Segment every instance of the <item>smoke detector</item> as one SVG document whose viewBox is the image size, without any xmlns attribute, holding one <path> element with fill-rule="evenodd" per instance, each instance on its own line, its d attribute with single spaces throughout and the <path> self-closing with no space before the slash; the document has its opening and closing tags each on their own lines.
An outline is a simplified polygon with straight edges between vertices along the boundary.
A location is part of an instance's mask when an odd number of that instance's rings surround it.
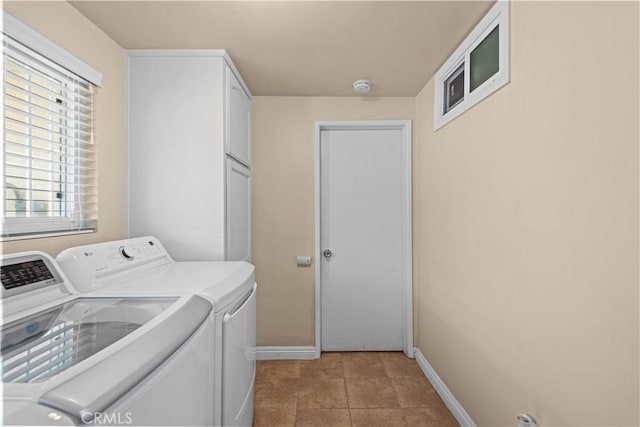
<svg viewBox="0 0 640 427">
<path fill-rule="evenodd" d="M 353 82 L 353 88 L 355 92 L 360 93 L 367 93 L 371 90 L 371 85 L 370 81 L 364 79 L 360 79 Z"/>
</svg>

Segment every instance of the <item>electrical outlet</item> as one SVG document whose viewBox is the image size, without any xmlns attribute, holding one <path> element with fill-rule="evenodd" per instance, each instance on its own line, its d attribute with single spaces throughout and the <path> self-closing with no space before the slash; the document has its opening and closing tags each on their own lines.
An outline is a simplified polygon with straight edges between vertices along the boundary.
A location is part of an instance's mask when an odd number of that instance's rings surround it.
<svg viewBox="0 0 640 427">
<path fill-rule="evenodd" d="M 300 266 L 310 266 L 312 262 L 312 258 L 309 256 L 297 256 L 296 261 L 297 265 Z"/>
</svg>

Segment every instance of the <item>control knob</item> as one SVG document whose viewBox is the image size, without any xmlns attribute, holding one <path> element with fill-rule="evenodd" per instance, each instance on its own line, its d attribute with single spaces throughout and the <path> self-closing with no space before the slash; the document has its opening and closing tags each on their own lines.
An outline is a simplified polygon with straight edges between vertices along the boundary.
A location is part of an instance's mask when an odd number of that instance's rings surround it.
<svg viewBox="0 0 640 427">
<path fill-rule="evenodd" d="M 118 249 L 121 255 L 125 260 L 131 261 L 134 259 L 138 252 L 137 248 L 136 248 L 132 246 L 122 246 Z"/>
</svg>

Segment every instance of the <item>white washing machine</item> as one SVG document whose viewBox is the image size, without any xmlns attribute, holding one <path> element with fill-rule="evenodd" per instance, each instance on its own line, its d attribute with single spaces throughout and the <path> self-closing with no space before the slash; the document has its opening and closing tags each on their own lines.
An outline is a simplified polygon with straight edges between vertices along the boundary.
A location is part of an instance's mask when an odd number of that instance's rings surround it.
<svg viewBox="0 0 640 427">
<path fill-rule="evenodd" d="M 135 425 L 212 425 L 213 413 L 208 406 L 213 369 L 206 357 L 212 350 L 212 306 L 207 300 L 194 295 L 154 297 L 123 297 L 108 295 L 87 297 L 70 294 L 67 290 L 68 280 L 52 258 L 42 252 L 26 252 L 3 256 L 1 263 L 1 291 L 3 309 L 0 352 L 2 356 L 3 424 L 18 425 L 128 424 Z"/>
<path fill-rule="evenodd" d="M 213 351 L 210 358 L 214 367 L 213 398 L 211 403 L 214 414 L 214 425 L 231 426 L 251 426 L 253 421 L 253 395 L 255 376 L 256 316 L 256 290 L 254 265 L 244 262 L 174 262 L 157 238 L 143 237 L 77 247 L 66 250 L 58 255 L 57 261 L 78 292 L 87 295 L 113 294 L 137 296 L 165 296 L 187 292 L 201 296 L 212 304 L 214 316 Z"/>
</svg>

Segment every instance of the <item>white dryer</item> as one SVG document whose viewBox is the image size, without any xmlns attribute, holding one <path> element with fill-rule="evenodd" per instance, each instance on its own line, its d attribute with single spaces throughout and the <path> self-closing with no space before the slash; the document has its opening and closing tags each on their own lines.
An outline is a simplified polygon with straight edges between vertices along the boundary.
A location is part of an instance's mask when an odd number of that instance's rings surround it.
<svg viewBox="0 0 640 427">
<path fill-rule="evenodd" d="M 201 356 L 211 353 L 212 305 L 206 300 L 195 295 L 155 297 L 116 297 L 109 295 L 87 297 L 70 294 L 67 290 L 68 280 L 52 258 L 42 252 L 26 252 L 3 256 L 1 262 L 1 293 L 3 310 L 1 338 L 3 411 L 2 422 L 6 425 L 66 425 L 99 424 L 166 425 L 210 425 L 213 421 L 213 413 L 209 408 L 212 365 Z"/>
<path fill-rule="evenodd" d="M 255 378 L 256 316 L 256 290 L 254 265 L 244 262 L 174 262 L 159 240 L 153 237 L 143 237 L 71 248 L 59 254 L 56 260 L 75 287 L 75 291 L 87 295 L 113 294 L 137 296 L 169 296 L 178 293 L 190 292 L 206 299 L 212 304 L 214 316 L 213 351 L 210 357 L 214 367 L 213 396 L 214 425 L 231 426 L 251 426 L 253 421 L 253 394 Z"/>
</svg>

